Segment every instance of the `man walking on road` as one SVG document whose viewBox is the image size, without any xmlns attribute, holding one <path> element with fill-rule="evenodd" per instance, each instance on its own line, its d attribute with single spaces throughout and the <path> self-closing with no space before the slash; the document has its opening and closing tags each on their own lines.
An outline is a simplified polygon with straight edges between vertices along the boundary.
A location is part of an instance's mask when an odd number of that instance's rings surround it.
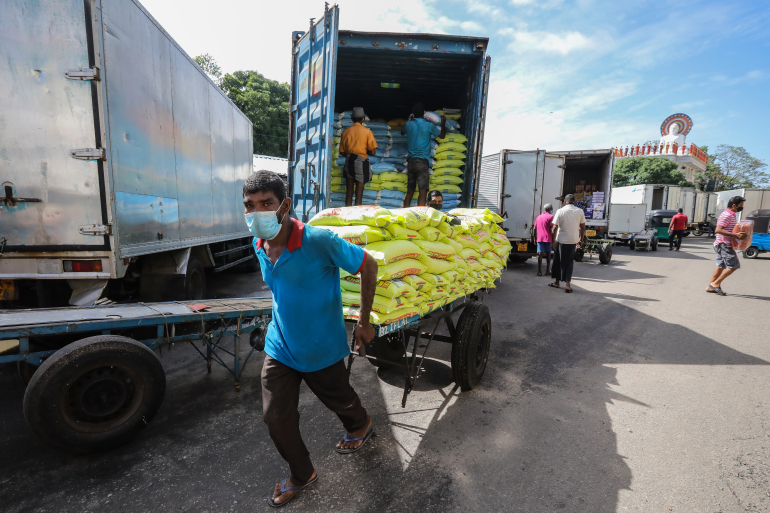
<svg viewBox="0 0 770 513">
<path fill-rule="evenodd" d="M 366 117 L 363 108 L 356 107 L 352 110 L 351 117 L 354 124 L 343 131 L 340 140 L 340 155 L 346 157 L 343 172 L 346 182 L 346 206 L 362 205 L 362 198 L 365 184 L 373 179 L 368 156 L 375 156 L 375 151 L 378 146 L 371 130 L 363 126 L 362 123 Z M 353 196 L 355 188 L 355 204 Z"/>
<path fill-rule="evenodd" d="M 727 276 L 731 275 L 734 271 L 740 268 L 740 263 L 736 252 L 732 246 L 732 239 L 742 240 L 748 236 L 745 232 L 732 233 L 736 223 L 736 213 L 742 211 L 745 200 L 742 196 L 734 196 L 728 202 L 727 207 L 718 218 L 716 226 L 716 238 L 714 244 L 714 249 L 716 253 L 716 267 L 706 291 L 723 296 L 727 295 L 721 288 L 721 284 Z"/>
<path fill-rule="evenodd" d="M 680 250 L 683 235 L 685 233 L 688 220 L 687 216 L 683 214 L 683 209 L 679 208 L 677 214 L 673 216 L 669 227 L 669 251 L 673 250 L 676 244 L 676 251 Z"/>
<path fill-rule="evenodd" d="M 403 204 L 404 208 L 409 208 L 416 187 L 418 191 L 418 206 L 425 206 L 430 183 L 430 175 L 431 147 L 432 135 L 441 138 L 446 137 L 446 118 L 442 115 L 440 129 L 430 122 L 424 119 L 425 110 L 422 104 L 418 102 L 413 109 L 413 118 L 406 123 L 401 133 L 407 135 L 408 154 L 407 165 L 408 180 L 407 191 Z"/>
<path fill-rule="evenodd" d="M 552 205 L 549 203 L 544 206 L 544 212 L 536 218 L 534 225 L 535 231 L 535 239 L 537 244 L 538 260 L 538 269 L 537 276 L 543 276 L 542 269 L 542 260 L 545 255 L 547 260 L 546 275 L 550 274 L 551 257 L 553 237 L 552 232 L 553 221 L 554 217 L 551 213 L 553 209 Z"/>
<path fill-rule="evenodd" d="M 565 205 L 557 211 L 553 219 L 552 233 L 555 243 L 551 277 L 556 281 L 547 285 L 554 288 L 560 288 L 560 281 L 565 281 L 565 293 L 572 293 L 571 280 L 574 263 L 575 250 L 581 246 L 585 235 L 585 216 L 583 211 L 575 206 L 575 198 L 573 194 L 569 194 L 564 197 Z"/>
<path fill-rule="evenodd" d="M 254 244 L 264 281 L 273 293 L 272 320 L 268 326 L 265 344 L 265 357 L 262 372 L 263 417 L 276 448 L 289 465 L 291 475 L 277 484 L 267 503 L 275 508 L 286 504 L 302 488 L 316 481 L 317 474 L 300 433 L 298 408 L 300 384 L 303 380 L 322 403 L 339 417 L 347 433 L 336 445 L 337 453 L 346 454 L 357 451 L 372 435 L 372 421 L 350 383 L 344 360 L 349 353 L 339 285 L 339 268 L 355 275 L 361 273 L 361 299 L 360 318 L 354 329 L 357 349 L 371 341 L 375 335 L 369 319 L 376 284 L 377 264 L 363 249 L 340 238 L 330 231 L 304 224 L 289 216 L 290 207 L 283 182 L 277 173 L 259 170 L 246 180 L 243 190 L 246 223 L 254 237 Z"/>
</svg>

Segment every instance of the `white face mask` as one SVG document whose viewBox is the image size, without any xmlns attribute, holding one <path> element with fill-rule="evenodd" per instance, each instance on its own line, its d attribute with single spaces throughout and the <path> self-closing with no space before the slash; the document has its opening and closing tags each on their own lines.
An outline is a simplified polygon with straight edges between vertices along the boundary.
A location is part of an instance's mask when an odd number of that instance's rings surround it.
<svg viewBox="0 0 770 513">
<path fill-rule="evenodd" d="M 279 223 L 276 213 L 282 208 L 283 201 L 276 211 L 257 211 L 245 214 L 246 223 L 253 236 L 260 239 L 269 241 L 275 238 L 280 231 L 281 225 L 284 215 Z"/>
</svg>

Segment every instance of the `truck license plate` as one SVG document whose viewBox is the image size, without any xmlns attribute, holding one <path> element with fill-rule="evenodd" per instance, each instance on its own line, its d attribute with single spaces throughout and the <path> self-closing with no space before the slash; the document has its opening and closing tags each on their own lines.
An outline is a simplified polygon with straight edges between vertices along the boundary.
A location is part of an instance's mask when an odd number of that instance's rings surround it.
<svg viewBox="0 0 770 513">
<path fill-rule="evenodd" d="M 587 236 L 592 237 L 596 235 L 596 231 L 594 230 L 587 230 L 586 233 Z"/>
<path fill-rule="evenodd" d="M 528 246 L 527 242 L 522 242 L 518 243 L 518 251 L 521 252 L 526 252 L 528 248 Z"/>
<path fill-rule="evenodd" d="M 16 299 L 15 294 L 15 285 L 14 281 L 8 280 L 0 280 L 0 300 L 12 300 Z"/>
<path fill-rule="evenodd" d="M 629 234 L 621 234 L 621 238 L 624 239 L 625 239 L 629 238 Z"/>
</svg>

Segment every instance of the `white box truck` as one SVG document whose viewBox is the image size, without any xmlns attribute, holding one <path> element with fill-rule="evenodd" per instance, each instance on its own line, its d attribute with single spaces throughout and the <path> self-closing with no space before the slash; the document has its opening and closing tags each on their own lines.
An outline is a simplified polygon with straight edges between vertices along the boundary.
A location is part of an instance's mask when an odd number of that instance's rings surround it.
<svg viewBox="0 0 770 513">
<path fill-rule="evenodd" d="M 743 212 L 749 212 L 760 209 L 770 209 L 770 189 L 760 189 L 755 188 L 751 189 L 739 189 L 717 192 L 718 199 L 715 213 L 717 217 L 727 206 L 729 199 L 735 196 L 740 196 L 745 198 L 745 202 Z M 742 212 L 737 214 L 737 220 L 740 221 Z"/>
<path fill-rule="evenodd" d="M 610 216 L 610 200 L 614 170 L 614 154 L 612 150 L 547 151 L 539 149 L 530 151 L 506 150 L 482 158 L 473 204 L 477 208 L 488 208 L 504 217 L 503 227 L 513 246 L 510 259 L 523 261 L 536 254 L 536 246 L 533 234 L 533 227 L 536 217 L 542 213 L 545 204 L 551 203 L 555 210 L 563 206 L 558 198 L 565 194 L 574 193 L 584 185 L 595 186 L 604 196 L 604 204 L 600 210 L 602 214 L 599 219 L 587 218 L 587 237 L 601 239 L 607 236 Z"/>
<path fill-rule="evenodd" d="M 708 231 L 711 220 L 714 218 L 717 206 L 718 196 L 716 193 L 706 192 L 696 192 L 695 195 L 692 215 L 691 219 L 691 230 L 693 235 L 699 236 Z"/>
<path fill-rule="evenodd" d="M 612 206 L 612 216 L 609 223 L 608 237 L 619 242 L 628 242 L 636 235 L 641 233 L 645 230 L 646 218 L 646 205 L 642 204 L 622 204 L 614 203 Z"/>
</svg>

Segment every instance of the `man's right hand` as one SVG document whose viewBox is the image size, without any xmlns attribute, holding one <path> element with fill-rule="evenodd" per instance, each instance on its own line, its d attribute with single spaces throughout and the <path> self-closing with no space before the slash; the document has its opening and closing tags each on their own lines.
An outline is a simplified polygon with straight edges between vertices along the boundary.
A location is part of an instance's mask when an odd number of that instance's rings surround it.
<svg viewBox="0 0 770 513">
<path fill-rule="evenodd" d="M 733 234 L 733 237 L 739 240 L 743 240 L 743 239 L 747 238 L 747 233 L 745 232 L 737 232 Z"/>
<path fill-rule="evenodd" d="M 441 117 L 441 121 L 442 123 L 446 123 L 447 118 L 442 113 Z"/>
</svg>

